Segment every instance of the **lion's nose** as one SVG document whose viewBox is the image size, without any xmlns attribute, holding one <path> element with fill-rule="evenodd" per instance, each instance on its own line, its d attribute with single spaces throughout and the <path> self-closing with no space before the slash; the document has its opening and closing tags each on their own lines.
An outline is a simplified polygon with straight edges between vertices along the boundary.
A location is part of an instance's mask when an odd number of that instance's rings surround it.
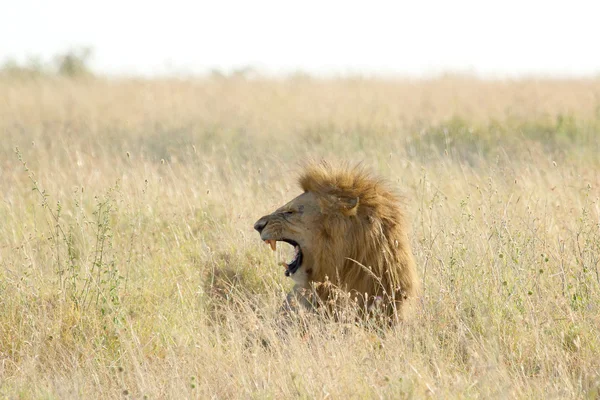
<svg viewBox="0 0 600 400">
<path fill-rule="evenodd" d="M 261 233 L 262 231 L 268 223 L 268 220 L 265 218 L 267 217 L 263 217 L 257 221 L 254 225 L 254 229 Z"/>
</svg>

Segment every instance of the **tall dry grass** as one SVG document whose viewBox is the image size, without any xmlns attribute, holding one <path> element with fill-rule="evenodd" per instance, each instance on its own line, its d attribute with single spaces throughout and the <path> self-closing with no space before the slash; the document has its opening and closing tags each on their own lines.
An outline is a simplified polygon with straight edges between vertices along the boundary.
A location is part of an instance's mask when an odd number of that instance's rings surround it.
<svg viewBox="0 0 600 400">
<path fill-rule="evenodd" d="M 317 80 L 300 77 L 278 81 L 231 79 L 185 80 L 20 79 L 0 78 L 0 396 L 10 398 L 422 398 L 595 398 L 600 395 L 600 80 L 490 82 L 458 77 L 416 82 L 353 79 Z M 277 310 L 290 284 L 252 227 L 254 220 L 299 193 L 295 181 L 300 162 L 308 158 L 362 162 L 394 183 L 405 196 L 423 291 L 411 320 L 386 332 L 308 315 L 306 324 L 290 323 L 283 334 Z"/>
</svg>

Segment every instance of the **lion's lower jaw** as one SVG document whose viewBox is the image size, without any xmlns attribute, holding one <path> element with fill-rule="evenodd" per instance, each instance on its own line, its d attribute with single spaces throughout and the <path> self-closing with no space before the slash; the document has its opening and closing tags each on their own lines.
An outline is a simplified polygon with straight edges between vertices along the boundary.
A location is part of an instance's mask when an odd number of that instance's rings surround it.
<svg viewBox="0 0 600 400">
<path fill-rule="evenodd" d="M 293 280 L 295 284 L 295 287 L 308 289 L 310 287 L 309 276 L 306 265 L 302 265 L 296 270 L 296 272 L 290 275 L 290 276 Z"/>
</svg>

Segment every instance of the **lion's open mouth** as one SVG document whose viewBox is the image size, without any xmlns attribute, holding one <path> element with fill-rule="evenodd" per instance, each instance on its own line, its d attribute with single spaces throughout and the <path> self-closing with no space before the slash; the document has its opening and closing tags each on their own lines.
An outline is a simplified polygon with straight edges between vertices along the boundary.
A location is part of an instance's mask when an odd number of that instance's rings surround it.
<svg viewBox="0 0 600 400">
<path fill-rule="evenodd" d="M 290 239 L 282 239 L 277 241 L 282 241 L 287 243 L 293 246 L 294 250 L 294 258 L 289 262 L 281 262 L 280 264 L 286 267 L 285 275 L 289 276 L 295 273 L 301 265 L 303 256 L 302 251 L 298 243 Z M 269 244 L 272 250 L 276 252 L 277 240 L 265 240 L 265 243 Z"/>
</svg>

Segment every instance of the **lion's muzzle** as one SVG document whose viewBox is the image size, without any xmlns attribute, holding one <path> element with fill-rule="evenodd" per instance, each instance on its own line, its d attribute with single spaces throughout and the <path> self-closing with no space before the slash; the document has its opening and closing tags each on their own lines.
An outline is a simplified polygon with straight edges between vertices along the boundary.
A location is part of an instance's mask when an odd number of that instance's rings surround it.
<svg viewBox="0 0 600 400">
<path fill-rule="evenodd" d="M 265 216 L 261 218 L 254 224 L 254 229 L 259 232 L 259 235 L 261 233 L 268 223 L 268 221 L 267 216 Z"/>
<path fill-rule="evenodd" d="M 283 237 L 280 236 L 280 232 L 275 234 L 269 230 L 265 231 L 266 226 L 269 224 L 271 215 L 261 217 L 253 226 L 260 235 L 262 240 L 269 245 L 273 251 L 276 251 L 278 241 L 285 242 L 293 246 L 295 251 L 293 260 L 287 263 L 282 261 L 280 264 L 286 266 L 285 276 L 290 276 L 298 270 L 302 263 L 303 257 L 302 250 L 299 244 L 294 240 Z M 275 225 L 279 225 L 276 222 Z"/>
</svg>

